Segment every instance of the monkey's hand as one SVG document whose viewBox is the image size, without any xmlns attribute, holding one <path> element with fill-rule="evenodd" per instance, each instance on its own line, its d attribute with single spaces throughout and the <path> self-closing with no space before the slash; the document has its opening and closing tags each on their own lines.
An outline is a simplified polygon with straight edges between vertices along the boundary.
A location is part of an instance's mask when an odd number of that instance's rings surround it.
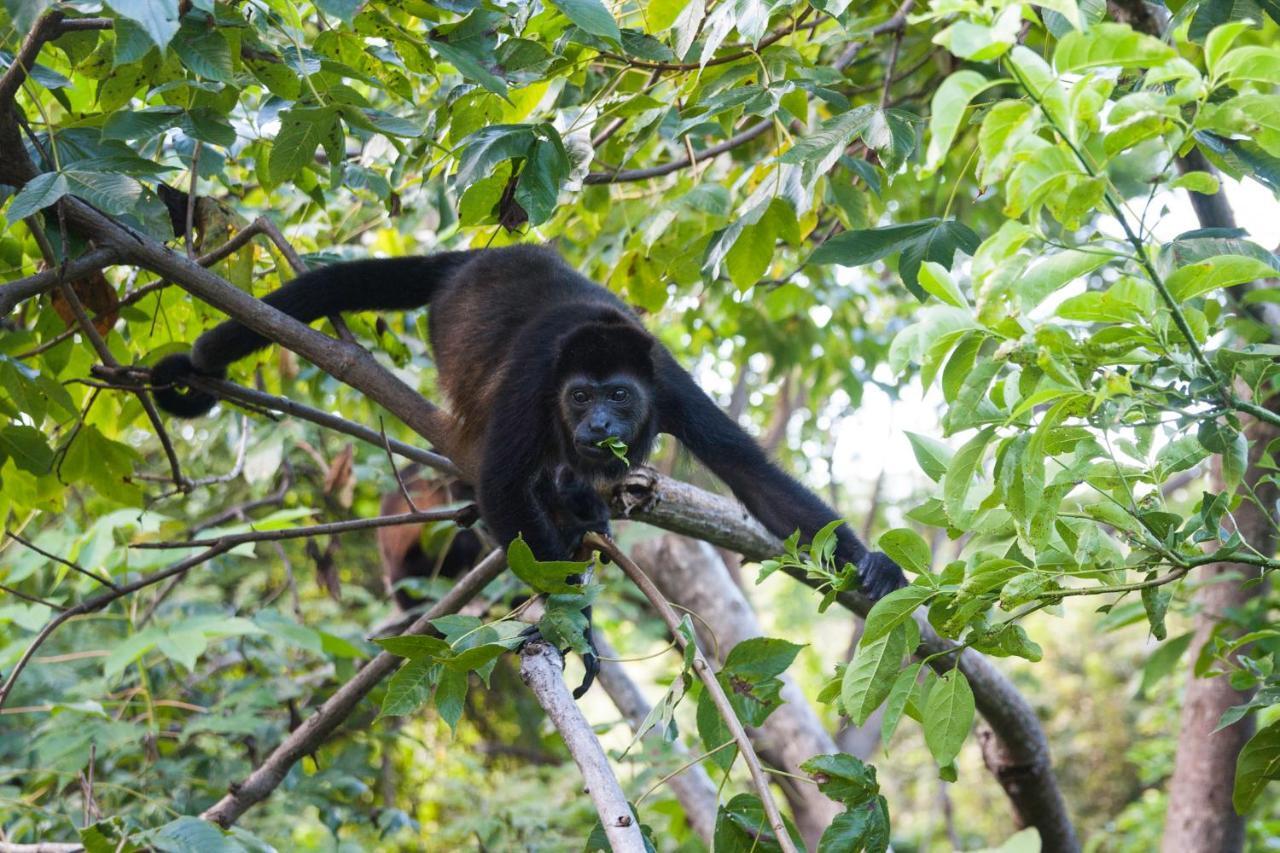
<svg viewBox="0 0 1280 853">
<path fill-rule="evenodd" d="M 884 597 L 895 590 L 907 585 L 907 580 L 902 570 L 895 562 L 882 552 L 867 552 L 858 564 L 859 589 L 873 601 Z"/>
</svg>

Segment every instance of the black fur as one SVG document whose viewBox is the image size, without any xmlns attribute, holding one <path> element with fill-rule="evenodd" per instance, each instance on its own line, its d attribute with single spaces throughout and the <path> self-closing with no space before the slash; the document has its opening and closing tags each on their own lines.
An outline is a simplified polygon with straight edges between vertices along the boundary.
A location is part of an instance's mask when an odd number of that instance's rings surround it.
<svg viewBox="0 0 1280 853">
<path fill-rule="evenodd" d="M 553 250 L 529 245 L 496 249 L 441 253 L 426 257 L 341 263 L 309 272 L 265 298 L 268 303 L 305 322 L 344 311 L 373 309 L 400 310 L 432 304 L 429 326 L 440 379 L 459 418 L 459 434 L 479 448 L 479 499 L 482 517 L 504 545 L 521 534 L 539 560 L 567 559 L 583 533 L 609 516 L 594 487 L 615 482 L 647 457 L 657 431 L 671 433 L 720 478 L 773 535 L 785 538 L 798 529 L 807 537 L 838 516 L 827 504 L 771 463 L 754 440 L 710 400 L 619 298 L 571 269 Z M 558 396 L 567 376 L 585 375 L 601 379 L 621 372 L 651 387 L 648 406 L 625 423 L 628 463 L 578 451 L 573 442 L 574 423 L 566 423 Z M 225 366 L 266 345 L 265 339 L 232 320 L 200 337 L 189 360 L 173 355 L 156 366 L 153 378 L 178 386 L 191 369 L 202 375 L 220 375 Z M 857 565 L 863 591 L 878 597 L 906 583 L 900 568 L 885 555 L 870 553 L 846 524 L 837 529 L 837 560 Z M 213 402 L 197 395 L 158 395 L 161 407 L 184 418 L 205 412 Z"/>
</svg>

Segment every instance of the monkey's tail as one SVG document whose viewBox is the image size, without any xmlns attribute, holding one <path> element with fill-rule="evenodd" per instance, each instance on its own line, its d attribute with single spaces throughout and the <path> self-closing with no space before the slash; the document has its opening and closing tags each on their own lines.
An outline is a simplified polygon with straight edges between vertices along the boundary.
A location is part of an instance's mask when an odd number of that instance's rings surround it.
<svg viewBox="0 0 1280 853">
<path fill-rule="evenodd" d="M 449 277 L 475 255 L 471 251 L 453 251 L 424 256 L 344 262 L 309 271 L 264 297 L 264 302 L 298 320 L 307 324 L 321 317 L 359 310 L 409 310 L 427 305 Z M 191 418 L 206 414 L 218 400 L 215 396 L 184 385 L 183 380 L 193 375 L 221 379 L 227 366 L 267 346 L 271 341 L 236 320 L 229 320 L 198 337 L 190 352 L 167 356 L 156 363 L 151 375 L 156 401 L 162 409 L 178 417 Z"/>
</svg>

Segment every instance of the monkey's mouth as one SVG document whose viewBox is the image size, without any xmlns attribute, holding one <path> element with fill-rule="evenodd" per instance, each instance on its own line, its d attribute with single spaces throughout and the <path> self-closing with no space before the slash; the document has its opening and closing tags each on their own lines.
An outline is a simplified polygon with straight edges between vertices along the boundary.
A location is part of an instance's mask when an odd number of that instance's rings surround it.
<svg viewBox="0 0 1280 853">
<path fill-rule="evenodd" d="M 613 454 L 609 449 L 600 447 L 593 444 L 575 441 L 574 446 L 578 455 L 587 460 L 596 462 L 603 461 L 613 458 Z"/>
</svg>

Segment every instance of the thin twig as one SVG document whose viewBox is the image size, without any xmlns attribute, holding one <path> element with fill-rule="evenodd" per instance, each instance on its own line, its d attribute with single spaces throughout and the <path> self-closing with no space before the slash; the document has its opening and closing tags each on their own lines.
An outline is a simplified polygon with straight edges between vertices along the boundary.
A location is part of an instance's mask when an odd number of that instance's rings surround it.
<svg viewBox="0 0 1280 853">
<path fill-rule="evenodd" d="M 234 546 L 227 544 L 219 544 L 191 557 L 185 559 L 157 572 L 80 603 L 61 612 L 42 628 L 9 672 L 8 677 L 0 688 L 0 709 L 11 694 L 18 678 L 39 648 L 59 626 L 74 617 L 96 611 L 126 595 L 184 572 L 221 554 Z"/>
<path fill-rule="evenodd" d="M 396 463 L 393 454 L 381 417 L 379 417 L 379 432 L 382 438 L 384 449 L 401 494 L 410 510 L 417 513 L 419 510 L 403 478 L 399 467 Z"/>
<path fill-rule="evenodd" d="M 157 550 L 167 550 L 194 547 L 205 547 L 228 543 L 233 546 L 248 543 L 274 541 L 338 534 L 374 528 L 437 521 L 473 521 L 476 517 L 476 510 L 471 504 L 457 509 L 424 511 L 343 521 L 310 526 L 275 530 L 255 531 L 203 539 L 133 543 L 129 547 L 136 549 Z"/>
<path fill-rule="evenodd" d="M 0 591 L 31 603 L 43 605 L 54 611 L 60 611 L 65 609 L 63 606 L 42 598 L 22 592 L 4 584 L 0 584 Z"/>
<path fill-rule="evenodd" d="M 226 380 L 219 380 L 203 377 L 191 377 L 188 381 L 196 387 L 225 399 L 240 402 L 266 410 L 272 410 L 303 419 L 365 441 L 374 446 L 384 446 L 384 441 L 378 432 L 368 427 L 289 399 L 248 388 Z M 442 455 L 389 438 L 385 443 L 398 455 L 455 477 L 462 475 L 455 464 Z"/>
<path fill-rule="evenodd" d="M 727 727 L 733 735 L 750 773 L 753 783 L 777 842 L 785 853 L 796 853 L 796 849 L 787 830 L 769 787 L 769 781 L 747 735 L 706 658 L 694 641 L 693 645 L 694 659 L 693 666 Z M 599 550 L 616 563 L 654 607 L 683 650 L 688 648 L 689 642 L 680 630 L 680 619 L 667 600 L 639 566 L 608 537 L 599 533 L 589 533 L 583 543 Z"/>
<path fill-rule="evenodd" d="M 31 550 L 70 569 L 114 590 L 120 589 L 110 578 L 95 573 L 82 567 L 75 563 L 43 549 L 19 535 L 11 531 L 6 531 L 5 535 Z"/>
</svg>

